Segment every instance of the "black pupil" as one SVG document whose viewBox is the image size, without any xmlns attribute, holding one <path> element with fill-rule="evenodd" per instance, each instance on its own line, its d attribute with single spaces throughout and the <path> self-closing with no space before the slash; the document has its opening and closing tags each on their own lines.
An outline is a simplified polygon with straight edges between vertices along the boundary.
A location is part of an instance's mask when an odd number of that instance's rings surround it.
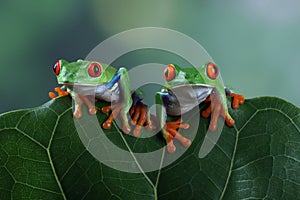
<svg viewBox="0 0 300 200">
<path fill-rule="evenodd" d="M 216 69 L 214 65 L 213 68 L 213 73 L 216 74 Z"/>
<path fill-rule="evenodd" d="M 165 73 L 165 77 L 168 77 L 169 71 L 168 67 L 167 69 L 166 67 Z"/>
<path fill-rule="evenodd" d="M 54 72 L 56 72 L 57 64 L 58 63 L 56 63 L 53 68 Z"/>
<path fill-rule="evenodd" d="M 96 65 L 95 64 L 93 69 L 95 74 L 97 74 L 99 71 L 99 67 Z"/>
<path fill-rule="evenodd" d="M 213 67 L 214 74 L 217 74 L 218 72 L 218 70 L 216 66 Z"/>
</svg>

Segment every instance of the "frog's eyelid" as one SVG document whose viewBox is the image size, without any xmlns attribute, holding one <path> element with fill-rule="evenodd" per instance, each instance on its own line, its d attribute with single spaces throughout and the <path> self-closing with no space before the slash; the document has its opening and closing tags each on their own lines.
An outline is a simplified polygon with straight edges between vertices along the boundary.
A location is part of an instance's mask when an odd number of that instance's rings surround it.
<svg viewBox="0 0 300 200">
<path fill-rule="evenodd" d="M 206 71 L 207 75 L 210 79 L 214 80 L 218 77 L 219 71 L 217 65 L 213 64 L 215 63 L 209 62 L 206 67 Z"/>
<path fill-rule="evenodd" d="M 88 74 L 92 77 L 99 77 L 101 75 L 102 71 L 102 67 L 100 63 L 96 62 L 92 62 L 88 67 Z"/>
<path fill-rule="evenodd" d="M 58 60 L 53 67 L 53 70 L 57 77 L 60 73 L 61 67 L 61 62 L 62 61 Z"/>
<path fill-rule="evenodd" d="M 174 79 L 176 75 L 176 70 L 174 65 L 170 64 L 168 65 L 164 68 L 163 75 L 166 81 L 170 81 Z"/>
</svg>

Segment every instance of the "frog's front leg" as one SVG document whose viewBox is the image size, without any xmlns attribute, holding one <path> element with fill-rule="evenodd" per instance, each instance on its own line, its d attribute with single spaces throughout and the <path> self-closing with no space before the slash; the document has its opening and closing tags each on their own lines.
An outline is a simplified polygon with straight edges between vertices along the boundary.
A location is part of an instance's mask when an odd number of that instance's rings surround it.
<svg viewBox="0 0 300 200">
<path fill-rule="evenodd" d="M 82 105 L 84 102 L 87 106 L 90 114 L 96 114 L 97 110 L 95 107 L 88 98 L 87 96 L 82 95 L 78 94 L 73 91 L 69 90 L 70 91 L 65 91 L 63 88 L 57 87 L 54 89 L 58 94 L 58 96 L 65 96 L 70 95 L 74 101 L 75 105 L 75 110 L 74 108 L 73 116 L 76 118 L 80 118 L 82 115 Z M 51 92 L 49 92 L 49 97 L 53 99 L 57 97 L 57 96 L 55 93 Z"/>
<path fill-rule="evenodd" d="M 162 132 L 163 136 L 167 143 L 167 149 L 169 153 L 172 153 L 176 151 L 176 148 L 173 142 L 174 138 L 181 142 L 183 146 L 188 147 L 191 145 L 191 141 L 180 134 L 178 131 L 179 128 L 187 129 L 189 128 L 189 124 L 183 124 L 181 118 L 174 122 L 166 122 L 167 115 L 166 110 L 166 106 L 167 106 L 163 99 L 165 97 L 163 96 L 168 96 L 168 93 L 164 92 L 158 92 L 156 95 L 156 103 L 157 105 L 156 114 L 159 127 Z"/>
<path fill-rule="evenodd" d="M 238 95 L 240 94 L 233 93 L 227 88 L 225 88 L 226 97 L 227 96 L 228 96 L 232 98 L 232 104 L 231 104 L 233 109 L 236 109 L 240 106 L 238 105 L 244 104 L 244 102 L 245 100 L 243 95 Z"/>
<path fill-rule="evenodd" d="M 236 123 L 235 122 L 232 118 L 229 113 L 226 104 L 225 106 L 221 100 L 221 99 L 217 90 L 214 90 L 206 100 L 203 102 L 208 103 L 209 103 L 209 106 L 204 110 L 201 113 L 204 118 L 208 118 L 211 114 L 211 120 L 209 126 L 209 130 L 213 132 L 217 129 L 218 121 L 219 117 L 222 116 L 225 120 L 226 124 L 231 127 L 232 126 Z"/>
<path fill-rule="evenodd" d="M 75 108 L 73 114 L 73 116 L 76 118 L 80 118 L 82 115 L 82 105 L 83 103 L 87 105 L 89 112 L 89 113 L 93 115 L 96 114 L 97 110 L 95 107 L 88 98 L 88 97 L 78 94 L 72 91 L 70 91 L 70 94 L 73 100 L 74 100 Z"/>
<path fill-rule="evenodd" d="M 93 115 L 97 113 L 97 111 L 96 107 L 92 104 L 90 99 L 86 96 L 78 94 L 77 94 L 78 96 L 85 105 L 86 103 L 86 105 L 88 108 L 89 114 Z"/>
<path fill-rule="evenodd" d="M 221 116 L 225 119 L 226 125 L 230 127 L 234 126 L 235 122 L 230 115 L 227 108 L 226 101 L 224 102 L 221 100 L 220 95 L 217 90 L 214 90 L 211 94 L 205 101 L 205 103 L 210 102 L 209 106 L 204 110 L 202 112 L 202 116 L 206 118 L 208 118 L 212 113 L 212 118 L 209 126 L 209 130 L 211 131 L 215 131 L 217 127 L 218 118 Z M 232 93 L 227 89 L 225 89 L 226 96 L 228 96 L 232 97 L 232 108 L 236 109 L 240 106 L 239 105 L 244 103 L 244 97 L 241 95 L 236 94 Z"/>
<path fill-rule="evenodd" d="M 79 98 L 79 97 L 75 92 L 71 91 L 70 90 L 70 94 L 74 102 L 74 107 L 73 116 L 78 119 L 79 118 L 82 116 L 82 104 L 83 102 L 81 98 Z"/>
<path fill-rule="evenodd" d="M 119 114 L 122 107 L 122 104 L 116 104 L 107 106 L 101 108 L 101 111 L 104 113 L 109 113 L 111 110 L 112 112 L 108 118 L 102 125 L 103 128 L 107 130 L 111 128 L 113 121 Z"/>
<path fill-rule="evenodd" d="M 109 82 L 108 87 L 112 87 L 117 83 L 119 84 L 120 90 L 120 94 L 121 96 L 118 103 L 114 105 L 108 106 L 102 108 L 102 112 L 107 113 L 111 110 L 112 110 L 112 112 L 108 119 L 103 123 L 103 128 L 106 129 L 110 129 L 112 124 L 113 119 L 117 117 L 120 114 L 121 119 L 122 123 L 122 131 L 127 134 L 131 131 L 128 118 L 129 110 L 132 104 L 131 92 L 130 87 L 130 83 L 127 70 L 124 68 L 120 68 L 117 72 L 113 79 Z"/>
</svg>

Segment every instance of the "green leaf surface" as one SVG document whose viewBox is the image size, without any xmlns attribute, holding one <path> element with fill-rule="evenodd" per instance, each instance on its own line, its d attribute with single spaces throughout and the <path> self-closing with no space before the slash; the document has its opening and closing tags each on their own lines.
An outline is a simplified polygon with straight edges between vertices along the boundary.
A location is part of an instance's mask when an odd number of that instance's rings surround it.
<svg viewBox="0 0 300 200">
<path fill-rule="evenodd" d="M 141 165 L 137 164 L 142 173 L 129 173 L 110 168 L 97 160 L 86 150 L 77 133 L 72 115 L 72 104 L 69 97 L 62 97 L 51 101 L 37 108 L 10 112 L 0 115 L 0 199 L 131 199 L 235 199 L 299 199 L 300 195 L 300 109 L 280 99 L 268 97 L 259 98 L 248 100 L 237 110 L 229 110 L 236 121 L 234 129 L 225 126 L 217 144 L 205 158 L 199 159 L 198 154 L 210 120 L 201 118 L 197 135 L 189 149 L 175 162 L 168 166 L 157 171 L 144 173 Z M 122 134 L 114 127 L 104 133 L 112 142 L 127 151 L 142 152 L 152 151 L 164 145 L 160 136 L 141 139 Z M 97 115 L 100 124 L 107 117 L 99 111 Z M 184 131 L 183 135 L 188 135 L 188 130 Z M 170 156 L 166 153 L 162 158 Z M 102 103 L 96 105 L 101 107 Z"/>
</svg>

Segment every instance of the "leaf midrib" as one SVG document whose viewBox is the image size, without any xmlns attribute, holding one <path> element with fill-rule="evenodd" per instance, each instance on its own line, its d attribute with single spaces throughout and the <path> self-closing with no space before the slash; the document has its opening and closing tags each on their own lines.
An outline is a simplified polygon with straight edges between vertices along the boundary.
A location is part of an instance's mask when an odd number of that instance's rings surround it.
<svg viewBox="0 0 300 200">
<path fill-rule="evenodd" d="M 275 111 L 281 114 L 290 120 L 291 122 L 300 134 L 300 130 L 299 128 L 293 120 L 293 118 L 292 118 L 281 110 L 276 108 L 270 108 L 272 107 L 262 109 L 258 108 L 252 104 L 250 103 L 248 104 L 252 106 L 252 107 L 256 109 L 256 110 L 249 118 L 240 129 L 239 131 L 235 125 L 234 128 L 236 131 L 236 138 L 231 160 L 228 174 L 224 187 L 224 188 L 220 196 L 219 200 L 222 200 L 224 196 L 228 186 L 230 178 L 231 178 L 231 174 L 233 170 L 233 165 L 236 153 L 237 146 L 239 137 L 239 134 L 249 123 L 259 112 L 271 110 Z"/>
<path fill-rule="evenodd" d="M 53 164 L 50 150 L 54 135 L 54 134 L 59 123 L 61 117 L 70 110 L 73 108 L 71 107 L 70 107 L 67 109 L 59 115 L 58 116 L 52 131 L 48 146 L 46 149 L 47 154 L 51 168 L 52 171 L 55 179 L 57 183 L 58 187 L 61 192 L 62 196 L 64 200 L 68 200 L 67 199 L 65 195 L 61 184 L 56 171 L 55 168 L 54 164 Z"/>
<path fill-rule="evenodd" d="M 154 185 L 153 183 L 147 175 L 143 170 L 138 161 L 134 155 L 133 151 L 132 150 L 126 140 L 123 133 L 120 131 L 116 123 L 114 121 L 113 123 L 115 127 L 115 131 L 116 129 L 118 133 L 119 133 L 127 149 L 129 150 L 130 154 L 134 160 L 137 165 L 138 168 L 141 172 L 147 181 L 153 189 L 154 197 L 155 200 L 157 200 L 158 199 L 157 188 L 159 180 L 160 172 L 161 172 L 161 168 L 163 161 L 164 154 L 165 150 L 165 147 L 162 154 L 161 162 L 160 163 L 160 167 L 158 171 L 156 182 Z"/>
</svg>

